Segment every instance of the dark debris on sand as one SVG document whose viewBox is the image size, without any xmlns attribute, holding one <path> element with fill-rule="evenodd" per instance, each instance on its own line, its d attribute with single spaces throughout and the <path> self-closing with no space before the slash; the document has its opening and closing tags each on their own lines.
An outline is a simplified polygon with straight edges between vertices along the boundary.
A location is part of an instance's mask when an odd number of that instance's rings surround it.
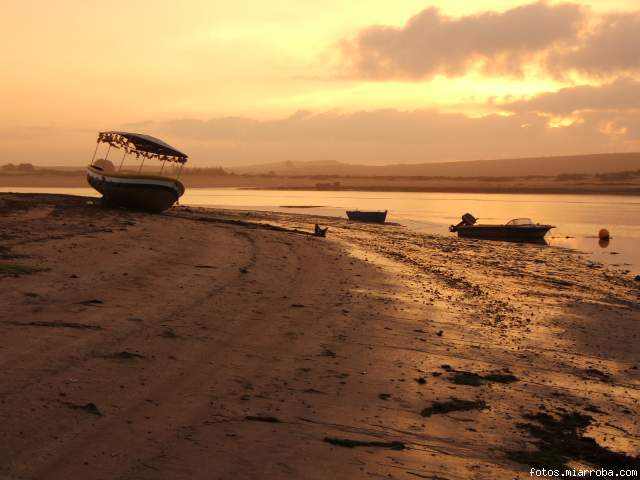
<svg viewBox="0 0 640 480">
<path fill-rule="evenodd" d="M 347 448 L 364 447 L 386 448 L 394 450 L 403 450 L 408 447 L 403 442 L 397 441 L 384 442 L 382 441 L 365 441 L 332 437 L 325 437 L 324 441 L 333 445 Z"/>
<path fill-rule="evenodd" d="M 256 415 L 247 415 L 249 416 L 245 416 L 245 420 L 252 421 L 256 421 L 268 423 L 282 423 L 282 421 L 276 417 L 272 416 Z"/>
<path fill-rule="evenodd" d="M 73 322 L 44 321 L 34 321 L 30 322 L 6 322 L 13 325 L 22 326 L 44 327 L 59 328 L 69 328 L 74 329 L 95 330 L 99 330 L 103 329 L 100 326 Z"/>
<path fill-rule="evenodd" d="M 453 398 L 444 402 L 434 401 L 431 406 L 423 409 L 420 414 L 424 417 L 429 417 L 435 414 L 444 414 L 454 412 L 462 411 L 481 410 L 486 408 L 487 406 L 486 402 L 482 400 L 468 400 Z"/>
<path fill-rule="evenodd" d="M 566 469 L 569 461 L 583 461 L 595 467 L 615 469 L 640 467 L 640 457 L 632 457 L 622 453 L 614 452 L 600 445 L 592 438 L 584 436 L 584 432 L 593 420 L 590 416 L 574 411 L 575 412 L 561 413 L 558 418 L 546 413 L 529 414 L 524 417 L 532 423 L 518 423 L 518 428 L 529 433 L 536 441 L 537 450 L 532 451 L 518 450 L 507 451 L 507 456 L 510 460 L 536 468 Z"/>
<path fill-rule="evenodd" d="M 27 275 L 46 270 L 45 269 L 39 268 L 18 264 L 0 263 L 0 276 L 12 276 L 17 277 L 21 275 Z"/>
<path fill-rule="evenodd" d="M 460 371 L 449 368 L 448 371 L 453 373 L 450 379 L 451 382 L 458 385 L 479 386 L 488 382 L 495 383 L 512 383 L 518 381 L 518 378 L 508 370 L 493 372 L 483 375 L 472 372 L 464 371 Z"/>
<path fill-rule="evenodd" d="M 68 407 L 75 410 L 81 410 L 87 413 L 98 416 L 103 416 L 102 412 L 98 408 L 94 403 L 91 402 L 83 405 L 80 405 L 71 403 L 67 403 Z"/>
<path fill-rule="evenodd" d="M 104 354 L 104 358 L 120 360 L 127 360 L 146 359 L 145 355 L 133 352 L 123 351 L 114 353 L 105 355 Z"/>
<path fill-rule="evenodd" d="M 611 378 L 609 374 L 595 368 L 589 368 L 584 371 L 584 375 L 588 378 L 595 378 L 603 382 L 610 382 Z"/>
<path fill-rule="evenodd" d="M 84 300 L 76 303 L 78 304 L 88 306 L 93 306 L 102 305 L 104 302 L 102 300 L 96 299 L 87 299 L 89 300 Z"/>
<path fill-rule="evenodd" d="M 169 327 L 163 326 L 163 330 L 158 336 L 166 338 L 174 339 L 178 338 L 178 336 L 173 328 Z"/>
</svg>

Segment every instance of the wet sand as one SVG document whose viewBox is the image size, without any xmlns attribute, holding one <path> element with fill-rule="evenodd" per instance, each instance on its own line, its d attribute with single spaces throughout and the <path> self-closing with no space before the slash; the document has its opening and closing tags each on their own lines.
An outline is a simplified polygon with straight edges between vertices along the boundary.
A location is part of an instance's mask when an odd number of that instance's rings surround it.
<svg viewBox="0 0 640 480">
<path fill-rule="evenodd" d="M 532 464 L 543 461 L 575 466 L 637 465 L 640 448 L 640 282 L 611 268 L 591 263 L 572 251 L 544 246 L 461 240 L 451 237 L 413 234 L 399 225 L 375 226 L 303 215 L 176 208 L 160 216 L 102 208 L 92 199 L 65 196 L 0 194 L 0 423 L 0 478 L 19 479 L 405 478 L 458 479 L 528 478 Z M 329 227 L 328 238 L 309 236 L 316 222 Z"/>
</svg>

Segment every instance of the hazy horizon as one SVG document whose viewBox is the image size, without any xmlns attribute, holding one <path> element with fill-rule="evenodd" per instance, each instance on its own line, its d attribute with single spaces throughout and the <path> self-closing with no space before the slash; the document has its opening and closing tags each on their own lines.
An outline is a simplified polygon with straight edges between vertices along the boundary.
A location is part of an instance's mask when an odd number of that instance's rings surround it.
<svg viewBox="0 0 640 480">
<path fill-rule="evenodd" d="M 114 2 L 108 10 L 98 3 L 68 0 L 54 4 L 9 3 L 2 8 L 6 26 L 0 32 L 0 55 L 6 70 L 0 80 L 4 115 L 0 116 L 0 136 L 4 149 L 4 163 L 82 166 L 91 158 L 98 130 L 123 129 L 156 135 L 189 154 L 191 167 L 235 166 L 286 161 L 333 161 L 365 165 L 403 164 L 640 151 L 640 9 L 631 0 L 558 2 L 487 0 L 472 4 L 458 0 L 442 4 L 409 0 L 392 7 L 379 0 L 360 5 L 337 2 L 309 5 L 284 1 L 268 5 L 254 0 L 238 5 L 192 0 L 178 6 L 170 2 Z"/>
</svg>

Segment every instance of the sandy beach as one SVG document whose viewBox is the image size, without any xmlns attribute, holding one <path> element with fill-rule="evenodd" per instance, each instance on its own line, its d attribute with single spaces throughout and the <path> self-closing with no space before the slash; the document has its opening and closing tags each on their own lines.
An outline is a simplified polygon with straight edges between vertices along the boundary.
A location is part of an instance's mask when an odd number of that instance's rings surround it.
<svg viewBox="0 0 640 480">
<path fill-rule="evenodd" d="M 176 207 L 160 215 L 103 209 L 95 199 L 56 195 L 0 194 L 0 446 L 0 479 L 270 479 L 291 478 L 500 479 L 529 478 L 532 466 L 640 468 L 640 281 L 615 269 L 590 262 L 578 253 L 557 247 L 465 240 L 450 236 L 420 235 L 394 223 L 381 226 L 350 223 L 344 219 L 287 214 Z M 310 236 L 315 222 L 329 228 L 327 239 Z"/>
</svg>

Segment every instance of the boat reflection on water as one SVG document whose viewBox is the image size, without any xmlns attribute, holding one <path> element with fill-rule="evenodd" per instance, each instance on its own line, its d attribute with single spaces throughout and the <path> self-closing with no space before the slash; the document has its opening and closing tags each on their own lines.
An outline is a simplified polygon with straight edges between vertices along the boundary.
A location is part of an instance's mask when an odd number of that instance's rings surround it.
<svg viewBox="0 0 640 480">
<path fill-rule="evenodd" d="M 515 239 L 503 238 L 487 238 L 485 237 L 480 240 L 496 241 L 512 243 L 522 243 L 538 245 L 543 245 L 547 246 L 551 243 L 545 238 L 537 238 L 539 239 L 533 238 L 530 239 L 526 238 Z"/>
<path fill-rule="evenodd" d="M 473 240 L 495 242 L 499 242 L 516 243 L 525 244 L 542 245 L 547 246 L 551 245 L 550 241 L 545 238 L 503 238 L 497 237 L 493 238 L 489 237 L 460 237 L 466 240 Z"/>
</svg>

